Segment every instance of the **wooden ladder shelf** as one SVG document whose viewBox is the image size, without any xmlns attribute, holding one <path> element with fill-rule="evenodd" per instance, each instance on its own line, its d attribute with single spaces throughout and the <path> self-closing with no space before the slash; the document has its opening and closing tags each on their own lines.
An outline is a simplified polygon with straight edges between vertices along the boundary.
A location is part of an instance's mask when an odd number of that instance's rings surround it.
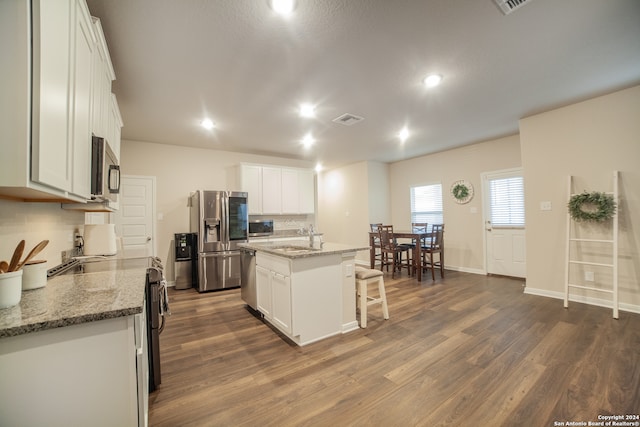
<svg viewBox="0 0 640 427">
<path fill-rule="evenodd" d="M 618 294 L 618 210 L 617 208 L 612 220 L 612 234 L 610 239 L 601 239 L 579 238 L 575 236 L 575 222 L 567 212 L 566 225 L 566 247 L 565 284 L 564 307 L 568 308 L 570 292 L 573 289 L 580 289 L 608 294 L 611 295 L 613 311 L 613 318 L 618 319 L 619 305 Z M 612 271 L 612 285 L 610 289 L 593 287 L 570 283 L 570 279 L 571 265 L 583 265 L 592 266 L 600 268 L 610 268 Z M 573 252 L 579 253 L 579 250 L 571 251 L 572 243 L 577 246 L 583 243 L 591 243 L 600 244 L 610 249 L 611 262 L 592 262 L 579 259 L 572 257 L 577 256 Z M 606 194 L 612 194 L 617 205 L 619 202 L 619 171 L 613 171 L 613 191 Z M 568 176 L 568 191 L 569 199 L 575 195 L 573 192 L 573 176 Z"/>
</svg>

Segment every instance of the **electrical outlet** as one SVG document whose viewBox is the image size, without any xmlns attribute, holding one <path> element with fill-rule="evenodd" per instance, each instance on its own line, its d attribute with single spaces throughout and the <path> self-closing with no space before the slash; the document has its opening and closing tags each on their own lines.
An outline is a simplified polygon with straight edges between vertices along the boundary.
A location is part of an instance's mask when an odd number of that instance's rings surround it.
<svg viewBox="0 0 640 427">
<path fill-rule="evenodd" d="M 73 249 L 69 250 L 65 250 L 61 251 L 61 262 L 63 263 L 69 260 L 73 255 Z"/>
<path fill-rule="evenodd" d="M 594 282 L 595 278 L 594 277 L 594 272 L 590 271 L 585 271 L 585 281 Z"/>
</svg>

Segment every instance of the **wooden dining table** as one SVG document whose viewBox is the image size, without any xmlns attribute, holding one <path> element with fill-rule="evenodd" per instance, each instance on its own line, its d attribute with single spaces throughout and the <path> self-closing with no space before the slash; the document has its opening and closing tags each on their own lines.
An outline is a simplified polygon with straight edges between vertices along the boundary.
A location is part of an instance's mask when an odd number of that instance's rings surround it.
<svg viewBox="0 0 640 427">
<path fill-rule="evenodd" d="M 422 245 L 419 243 L 425 238 L 431 237 L 431 232 L 419 232 L 399 230 L 393 232 L 394 239 L 411 239 L 415 246 L 412 250 L 412 258 L 414 270 L 417 272 L 417 280 L 422 281 L 422 268 L 421 264 L 422 254 Z M 374 244 L 375 240 L 378 236 L 378 232 L 369 232 L 370 260 L 370 268 L 374 270 L 375 264 L 375 249 Z"/>
</svg>

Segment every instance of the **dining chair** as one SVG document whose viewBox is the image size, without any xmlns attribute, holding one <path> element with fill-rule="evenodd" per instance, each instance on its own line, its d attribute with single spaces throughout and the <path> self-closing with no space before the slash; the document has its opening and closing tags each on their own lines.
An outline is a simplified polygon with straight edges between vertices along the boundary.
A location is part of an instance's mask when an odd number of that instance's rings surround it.
<svg viewBox="0 0 640 427">
<path fill-rule="evenodd" d="M 410 248 L 408 246 L 398 244 L 393 234 L 393 225 L 383 225 L 378 227 L 382 256 L 381 272 L 384 266 L 386 266 L 388 272 L 388 266 L 392 265 L 392 278 L 394 277 L 396 271 L 401 272 L 402 267 L 407 268 L 408 273 L 411 274 L 412 268 L 412 263 L 409 257 L 409 252 Z M 403 259 L 403 254 L 407 256 Z"/>
<path fill-rule="evenodd" d="M 412 223 L 411 228 L 413 233 L 427 233 L 428 227 L 428 223 Z M 424 238 L 423 238 L 421 243 L 423 247 L 424 246 L 426 245 L 426 242 Z M 418 242 L 413 242 L 413 244 L 414 248 L 417 243 Z"/>
<path fill-rule="evenodd" d="M 422 265 L 423 269 L 431 268 L 432 280 L 435 280 L 435 269 L 437 266 L 440 270 L 441 278 L 444 278 L 444 224 L 433 224 L 432 227 L 430 236 L 426 240 L 426 244 L 423 244 L 422 249 L 423 260 Z M 434 262 L 434 255 L 438 254 L 438 260 Z"/>
<path fill-rule="evenodd" d="M 373 237 L 374 262 L 374 269 L 376 262 L 380 262 L 382 266 L 382 262 L 383 255 L 381 250 L 380 239 L 379 235 L 378 228 L 384 224 L 381 223 L 370 223 L 370 229 L 372 233 L 377 233 Z"/>
</svg>

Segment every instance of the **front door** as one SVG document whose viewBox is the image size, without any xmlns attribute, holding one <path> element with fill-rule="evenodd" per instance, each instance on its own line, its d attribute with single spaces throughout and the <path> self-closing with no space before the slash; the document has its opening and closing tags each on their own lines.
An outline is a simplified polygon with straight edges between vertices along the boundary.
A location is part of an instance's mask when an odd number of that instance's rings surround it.
<svg viewBox="0 0 640 427">
<path fill-rule="evenodd" d="M 156 256 L 155 231 L 155 177 L 149 176 L 133 176 L 122 175 L 121 180 L 121 188 L 119 196 L 120 202 L 119 210 L 112 214 L 117 234 L 122 240 L 122 258 L 130 258 Z"/>
<path fill-rule="evenodd" d="M 526 277 L 526 256 L 524 194 L 524 184 L 521 168 L 483 174 L 484 214 L 485 223 L 486 265 L 487 273 L 522 278 Z"/>
</svg>

